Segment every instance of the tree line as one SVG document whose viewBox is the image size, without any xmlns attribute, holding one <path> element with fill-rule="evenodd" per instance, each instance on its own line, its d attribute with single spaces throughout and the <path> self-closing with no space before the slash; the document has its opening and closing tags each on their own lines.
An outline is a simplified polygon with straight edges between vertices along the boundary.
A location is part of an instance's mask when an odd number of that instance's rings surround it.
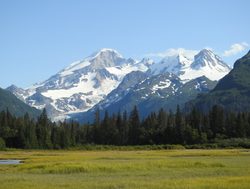
<svg viewBox="0 0 250 189">
<path fill-rule="evenodd" d="M 181 112 L 178 105 L 176 112 L 168 112 L 161 109 L 157 112 L 153 112 L 144 119 L 140 119 L 138 110 L 136 106 L 130 113 L 124 112 L 110 115 L 106 111 L 104 118 L 100 120 L 100 110 L 95 111 L 95 119 L 93 124 L 86 124 L 82 125 L 73 121 L 67 121 L 55 123 L 50 121 L 45 110 L 42 113 L 36 120 L 30 118 L 28 114 L 22 117 L 14 117 L 8 110 L 0 112 L 0 147 L 5 145 L 10 148 L 43 149 L 60 149 L 78 146 L 86 144 L 121 145 L 137 145 L 160 144 L 200 144 L 207 143 L 218 138 L 222 139 L 235 138 L 246 138 L 250 137 L 250 112 L 227 112 L 222 107 L 215 105 L 207 114 L 199 111 L 194 108 L 191 112 L 185 114 Z"/>
</svg>

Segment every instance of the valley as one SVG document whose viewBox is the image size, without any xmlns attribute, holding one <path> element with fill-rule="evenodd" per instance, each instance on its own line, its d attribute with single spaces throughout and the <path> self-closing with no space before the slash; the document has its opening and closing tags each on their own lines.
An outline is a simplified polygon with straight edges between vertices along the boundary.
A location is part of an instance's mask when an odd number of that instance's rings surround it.
<svg viewBox="0 0 250 189">
<path fill-rule="evenodd" d="M 35 1 L 28 0 L 0 1 L 0 69 L 0 189 L 250 189 L 250 28 L 248 24 L 250 0 L 201 0 L 176 1 L 158 0 L 153 1 L 137 0 L 116 1 L 112 0 L 101 1 L 97 0 L 86 1 L 52 0 Z"/>
</svg>

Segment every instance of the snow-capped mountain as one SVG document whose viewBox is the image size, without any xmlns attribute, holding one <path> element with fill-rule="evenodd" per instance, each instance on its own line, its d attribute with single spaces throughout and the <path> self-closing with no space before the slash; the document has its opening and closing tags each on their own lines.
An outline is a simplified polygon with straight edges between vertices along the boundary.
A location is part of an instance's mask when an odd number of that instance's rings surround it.
<svg viewBox="0 0 250 189">
<path fill-rule="evenodd" d="M 90 112 L 99 107 L 104 110 L 105 108 L 112 109 L 122 109 L 121 106 L 131 107 L 134 103 L 136 99 L 138 105 L 144 108 L 153 108 L 164 104 L 173 107 L 177 104 L 176 98 L 180 104 L 187 99 L 194 98 L 197 93 L 206 91 L 212 89 L 213 81 L 218 80 L 229 72 L 230 68 L 216 55 L 212 51 L 205 49 L 201 51 L 192 58 L 188 57 L 182 54 L 165 58 L 159 62 L 155 63 L 154 61 L 145 58 L 140 61 L 137 61 L 131 58 L 126 59 L 114 49 L 103 49 L 80 61 L 75 62 L 68 67 L 62 70 L 45 81 L 34 85 L 25 90 L 14 86 L 7 88 L 20 99 L 30 105 L 39 109 L 46 108 L 49 115 L 53 120 L 62 119 L 80 112 Z M 197 79 L 200 84 L 195 84 Z M 205 83 L 210 83 L 207 88 Z"/>
<path fill-rule="evenodd" d="M 103 49 L 81 61 L 76 62 L 72 64 L 47 80 L 38 84 L 36 84 L 25 90 L 17 89 L 13 87 L 8 89 L 18 97 L 30 105 L 39 109 L 46 108 L 51 117 L 66 115 L 70 113 L 81 112 L 86 111 L 102 100 L 114 89 L 119 85 L 125 75 L 133 71 L 142 71 L 144 72 L 148 70 L 148 66 L 152 64 L 152 61 L 148 59 L 144 59 L 141 61 L 136 61 L 132 59 L 125 59 L 116 50 L 110 49 Z"/>
<path fill-rule="evenodd" d="M 231 69 L 225 62 L 223 62 L 221 58 L 213 53 L 212 51 L 207 49 L 202 49 L 198 54 L 193 57 L 193 59 L 187 58 L 184 54 L 180 54 L 175 56 L 170 56 L 165 58 L 161 61 L 157 63 L 154 64 L 150 67 L 151 73 L 155 75 L 168 72 L 173 73 L 180 77 L 183 83 L 199 77 L 204 76 L 213 81 L 217 81 L 223 77 L 227 74 L 228 74 Z"/>
</svg>

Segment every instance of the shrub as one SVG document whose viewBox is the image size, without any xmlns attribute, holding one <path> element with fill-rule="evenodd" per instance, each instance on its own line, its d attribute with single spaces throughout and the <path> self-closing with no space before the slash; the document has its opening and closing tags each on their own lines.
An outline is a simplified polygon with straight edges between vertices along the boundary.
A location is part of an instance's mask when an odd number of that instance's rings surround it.
<svg viewBox="0 0 250 189">
<path fill-rule="evenodd" d="M 0 150 L 4 150 L 6 147 L 5 142 L 0 136 Z"/>
</svg>

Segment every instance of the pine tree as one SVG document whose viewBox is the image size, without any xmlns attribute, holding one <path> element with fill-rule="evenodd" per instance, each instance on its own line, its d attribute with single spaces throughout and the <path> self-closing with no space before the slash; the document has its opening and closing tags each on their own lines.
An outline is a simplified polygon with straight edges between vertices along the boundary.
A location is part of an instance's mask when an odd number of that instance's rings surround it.
<svg viewBox="0 0 250 189">
<path fill-rule="evenodd" d="M 121 132 L 120 138 L 121 136 L 121 144 L 124 145 L 128 144 L 128 137 L 129 127 L 127 115 L 127 111 L 124 111 L 123 114 L 122 121 L 122 125 L 120 133 Z"/>
<path fill-rule="evenodd" d="M 60 139 L 61 135 L 60 137 L 61 131 L 61 127 L 59 126 L 63 123 L 60 122 L 56 124 L 54 123 L 53 122 L 52 128 L 51 139 L 53 146 L 54 149 L 60 149 L 62 148 L 61 143 L 61 137 Z"/>
<path fill-rule="evenodd" d="M 41 149 L 42 148 L 50 148 L 52 147 L 51 138 L 51 125 L 50 121 L 47 116 L 46 109 L 43 109 L 42 113 L 39 117 L 37 123 L 37 135 L 38 143 Z"/>
<path fill-rule="evenodd" d="M 224 112 L 223 108 L 217 105 L 216 105 L 212 107 L 212 109 L 209 114 L 210 120 L 210 126 L 213 133 L 213 137 L 215 137 L 221 135 L 225 133 L 225 127 Z"/>
<path fill-rule="evenodd" d="M 245 126 L 245 122 L 244 118 L 243 113 L 238 113 L 237 119 L 236 122 L 237 123 L 236 134 L 237 137 L 245 137 L 246 135 Z"/>
<path fill-rule="evenodd" d="M 101 143 L 102 139 L 102 135 L 100 131 L 101 130 L 100 125 L 100 112 L 99 108 L 98 108 L 95 113 L 95 116 L 92 130 L 91 134 L 92 142 L 97 144 Z"/>
<path fill-rule="evenodd" d="M 25 148 L 37 148 L 38 146 L 36 132 L 36 128 L 34 123 L 32 119 L 31 121 L 30 118 L 28 114 L 26 113 L 24 116 L 25 133 L 26 140 L 25 144 Z"/>
<path fill-rule="evenodd" d="M 163 109 L 162 107 L 159 111 L 157 118 L 157 121 L 158 123 L 156 127 L 154 137 L 155 135 L 155 142 L 158 144 L 163 144 L 164 142 L 164 130 L 166 129 L 167 125 L 167 119 L 168 115 L 167 114 Z"/>
<path fill-rule="evenodd" d="M 183 143 L 184 141 L 184 122 L 182 114 L 180 110 L 180 108 L 178 104 L 177 106 L 175 118 L 176 132 L 176 142 L 179 143 Z"/>
<path fill-rule="evenodd" d="M 19 148 L 24 148 L 26 147 L 26 143 L 28 146 L 29 144 L 27 144 L 28 142 L 27 140 L 26 142 L 25 130 L 26 130 L 25 126 L 26 128 L 26 125 L 24 125 L 24 120 L 22 118 L 18 118 L 16 122 L 17 130 L 17 135 L 12 139 L 13 141 L 14 146 L 12 147 Z"/>
<path fill-rule="evenodd" d="M 139 144 L 140 128 L 140 122 L 139 113 L 136 106 L 133 107 L 135 108 L 131 111 L 129 119 L 129 144 Z"/>
<path fill-rule="evenodd" d="M 176 139 L 175 126 L 174 128 L 175 124 L 175 118 L 172 111 L 169 111 L 167 122 L 167 125 L 164 131 L 164 143 L 167 144 L 171 144 L 176 143 Z"/>
<path fill-rule="evenodd" d="M 120 112 L 118 112 L 116 122 L 116 126 L 118 130 L 119 139 L 118 140 L 118 145 L 122 145 L 123 144 L 123 140 L 124 136 L 123 137 L 124 132 L 123 123 L 122 117 Z"/>
</svg>

